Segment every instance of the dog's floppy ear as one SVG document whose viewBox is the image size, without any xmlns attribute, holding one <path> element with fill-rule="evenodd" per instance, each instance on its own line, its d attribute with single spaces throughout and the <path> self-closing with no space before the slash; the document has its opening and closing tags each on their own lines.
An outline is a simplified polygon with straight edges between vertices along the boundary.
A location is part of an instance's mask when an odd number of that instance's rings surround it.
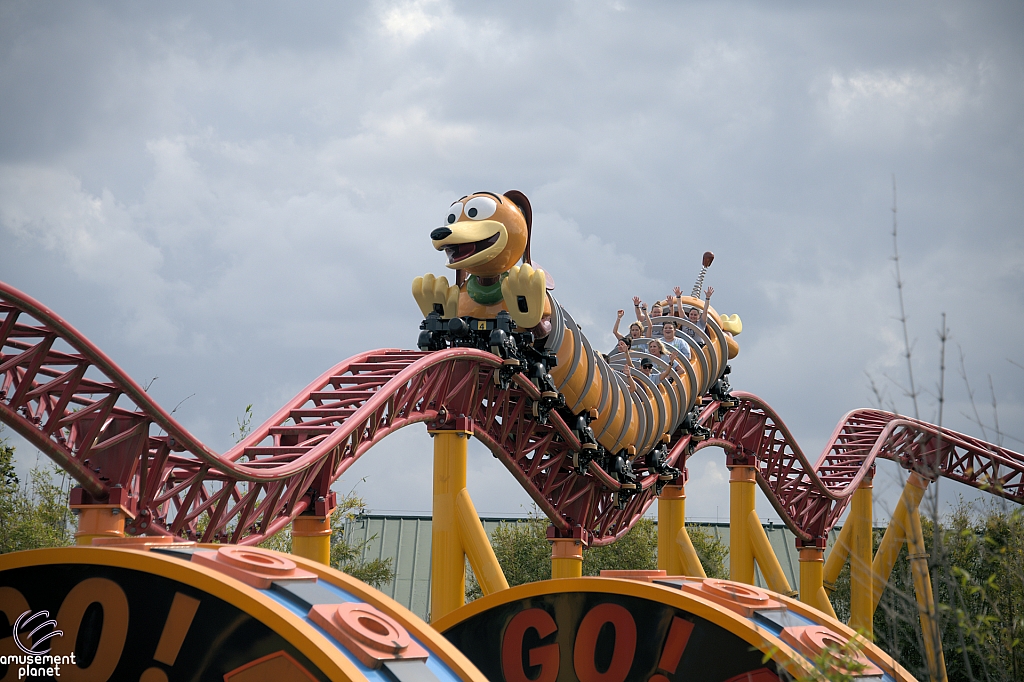
<svg viewBox="0 0 1024 682">
<path fill-rule="evenodd" d="M 525 218 L 527 233 L 527 239 L 523 257 L 523 262 L 532 264 L 530 252 L 532 228 L 532 207 L 526 195 L 520 191 L 516 190 L 505 191 L 502 195 L 511 200 L 521 211 Z"/>
</svg>

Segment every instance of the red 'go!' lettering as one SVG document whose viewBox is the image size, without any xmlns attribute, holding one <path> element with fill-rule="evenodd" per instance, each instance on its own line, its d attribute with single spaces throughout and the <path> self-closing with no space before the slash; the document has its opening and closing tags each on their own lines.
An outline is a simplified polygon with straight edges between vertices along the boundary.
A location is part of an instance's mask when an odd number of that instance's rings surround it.
<svg viewBox="0 0 1024 682">
<path fill-rule="evenodd" d="M 635 655 L 637 634 L 635 621 L 627 609 L 617 604 L 606 603 L 597 605 L 588 612 L 581 622 L 577 632 L 574 648 L 574 669 L 580 682 L 625 682 Z M 615 641 L 610 664 L 603 674 L 597 670 L 595 661 L 597 641 L 601 630 L 606 623 L 611 623 L 615 632 Z"/>
<path fill-rule="evenodd" d="M 673 618 L 658 665 L 658 669 L 670 675 L 675 673 L 694 626 L 692 622 L 683 619 L 677 616 Z M 660 672 L 649 678 L 649 682 L 669 682 L 669 676 Z"/>
<path fill-rule="evenodd" d="M 524 637 L 528 630 L 534 629 L 542 640 L 557 630 L 557 625 L 549 613 L 542 608 L 531 608 L 518 613 L 507 625 L 503 638 L 501 655 L 503 676 L 507 682 L 553 682 L 557 679 L 560 657 L 557 643 L 550 644 L 532 648 L 529 652 L 529 667 L 540 666 L 541 670 L 538 676 L 532 680 L 527 676 L 522 660 Z"/>
</svg>

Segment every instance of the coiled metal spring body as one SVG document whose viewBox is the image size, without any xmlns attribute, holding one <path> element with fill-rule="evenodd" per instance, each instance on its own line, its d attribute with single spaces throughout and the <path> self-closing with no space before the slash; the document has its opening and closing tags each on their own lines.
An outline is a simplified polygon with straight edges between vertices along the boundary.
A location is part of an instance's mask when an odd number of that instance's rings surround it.
<svg viewBox="0 0 1024 682">
<path fill-rule="evenodd" d="M 557 364 L 550 372 L 559 392 L 564 395 L 566 406 L 575 414 L 588 413 L 593 417 L 590 426 L 598 442 L 607 452 L 621 454 L 630 459 L 650 452 L 668 435 L 674 433 L 697 402 L 725 372 L 729 354 L 727 337 L 713 311 L 709 311 L 706 333 L 687 319 L 671 317 L 653 318 L 654 323 L 675 322 L 680 330 L 678 335 L 690 348 L 690 358 L 668 344 L 662 344 L 674 363 L 638 349 L 629 354 L 636 360 L 650 360 L 658 374 L 657 382 L 636 369 L 631 373 L 636 390 L 631 390 L 625 371 L 625 353 L 613 353 L 605 360 L 592 346 L 568 312 L 557 303 L 550 293 L 552 330 L 544 346 L 557 355 Z M 683 296 L 683 305 L 703 306 L 699 300 Z M 646 350 L 649 337 L 632 340 Z"/>
</svg>

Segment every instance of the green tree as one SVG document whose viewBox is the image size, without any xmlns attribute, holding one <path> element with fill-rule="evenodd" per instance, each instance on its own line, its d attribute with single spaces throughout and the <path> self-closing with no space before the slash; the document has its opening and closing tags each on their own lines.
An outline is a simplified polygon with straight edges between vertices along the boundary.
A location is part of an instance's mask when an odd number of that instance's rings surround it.
<svg viewBox="0 0 1024 682">
<path fill-rule="evenodd" d="M 721 540 L 716 531 L 709 528 L 695 525 L 686 525 L 687 531 L 703 568 L 708 578 L 729 579 L 729 573 L 725 566 L 725 560 L 729 552 L 728 546 Z"/>
<path fill-rule="evenodd" d="M 513 523 L 502 523 L 492 532 L 490 540 L 497 559 L 510 586 L 549 579 L 551 574 L 551 547 L 546 534 L 549 522 L 544 516 L 535 515 L 526 520 Z M 652 570 L 657 568 L 657 526 L 651 519 L 641 518 L 627 534 L 613 544 L 584 549 L 583 575 L 599 576 L 601 570 Z M 715 534 L 697 526 L 687 526 L 688 530 L 708 577 L 728 577 L 723 564 L 729 550 Z M 470 571 L 467 583 L 467 599 L 475 599 L 483 594 Z"/>
<path fill-rule="evenodd" d="M 933 587 L 935 593 L 948 679 L 952 682 L 983 680 L 987 682 L 1009 682 L 1024 679 L 1024 509 L 1017 507 L 1011 509 L 993 504 L 968 503 L 962 501 L 940 522 L 922 516 L 922 526 Z M 874 636 L 877 643 L 920 679 L 927 679 L 920 624 L 908 553 L 904 545 L 899 554 L 874 616 Z M 850 579 L 847 565 L 836 582 L 832 602 L 839 618 L 849 618 Z M 876 528 L 873 541 L 876 549 L 885 530 Z"/>
<path fill-rule="evenodd" d="M 365 549 L 376 536 L 357 542 L 349 542 L 346 536 L 346 524 L 358 518 L 365 508 L 365 501 L 352 490 L 340 500 L 331 517 L 331 566 L 348 574 L 374 587 L 379 588 L 394 580 L 395 574 L 392 565 L 392 558 L 365 560 L 361 557 Z M 289 527 L 262 542 L 259 546 L 265 548 L 291 554 L 292 546 L 291 535 Z"/>
<path fill-rule="evenodd" d="M 507 581 L 510 587 L 527 583 L 550 579 L 551 575 L 551 567 L 550 562 L 551 550 L 546 534 L 549 523 L 546 518 L 535 515 L 525 520 L 512 523 L 501 523 L 491 533 L 490 542 Z M 467 569 L 467 601 L 482 597 L 482 591 L 471 569 Z"/>
<path fill-rule="evenodd" d="M 599 576 L 602 570 L 657 570 L 657 527 L 653 520 L 641 517 L 624 536 L 615 542 L 604 546 L 588 548 L 584 550 L 582 575 L 591 576 Z"/>
<path fill-rule="evenodd" d="M 67 488 L 70 484 L 67 476 L 56 466 L 38 465 L 31 470 L 28 482 L 24 484 L 19 480 L 14 465 L 15 448 L 0 435 L 0 553 L 41 548 L 66 546 L 73 544 L 76 525 L 67 505 Z"/>
<path fill-rule="evenodd" d="M 394 580 L 395 576 L 392 558 L 366 560 L 362 558 L 364 550 L 376 537 L 375 535 L 365 540 L 357 542 L 349 542 L 345 535 L 346 524 L 355 520 L 365 511 L 365 502 L 351 490 L 340 502 L 332 517 L 331 556 L 331 566 L 378 588 Z"/>
</svg>

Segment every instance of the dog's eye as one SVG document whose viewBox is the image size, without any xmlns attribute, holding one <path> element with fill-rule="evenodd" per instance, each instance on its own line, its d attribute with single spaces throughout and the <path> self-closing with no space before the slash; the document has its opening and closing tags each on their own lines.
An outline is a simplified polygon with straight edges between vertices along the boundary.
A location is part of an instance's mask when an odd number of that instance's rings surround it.
<svg viewBox="0 0 1024 682">
<path fill-rule="evenodd" d="M 462 216 L 463 204 L 460 202 L 455 202 L 450 207 L 446 215 L 445 224 L 451 224 L 457 221 Z"/>
<path fill-rule="evenodd" d="M 466 215 L 472 219 L 477 220 L 483 220 L 492 216 L 495 212 L 498 204 L 492 199 L 488 197 L 479 196 L 473 198 L 466 202 L 465 207 Z"/>
</svg>

